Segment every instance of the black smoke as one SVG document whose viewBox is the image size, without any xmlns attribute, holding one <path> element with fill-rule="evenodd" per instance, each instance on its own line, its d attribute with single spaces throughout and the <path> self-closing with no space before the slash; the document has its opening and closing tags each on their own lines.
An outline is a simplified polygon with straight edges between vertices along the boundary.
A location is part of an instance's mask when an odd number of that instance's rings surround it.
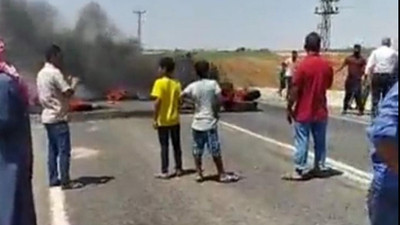
<svg viewBox="0 0 400 225">
<path fill-rule="evenodd" d="M 0 0 L 0 38 L 4 39 L 7 44 L 8 59 L 26 74 L 33 77 L 44 63 L 44 50 L 51 44 L 58 44 L 63 50 L 65 65 L 64 72 L 81 78 L 85 86 L 99 95 L 104 95 L 108 90 L 122 87 L 132 92 L 143 92 L 147 93 L 155 77 L 157 57 L 143 55 L 139 43 L 134 39 L 126 38 L 111 21 L 99 4 L 92 2 L 81 9 L 75 26 L 69 27 L 62 23 L 57 10 L 49 2 L 28 2 L 24 0 Z"/>
</svg>

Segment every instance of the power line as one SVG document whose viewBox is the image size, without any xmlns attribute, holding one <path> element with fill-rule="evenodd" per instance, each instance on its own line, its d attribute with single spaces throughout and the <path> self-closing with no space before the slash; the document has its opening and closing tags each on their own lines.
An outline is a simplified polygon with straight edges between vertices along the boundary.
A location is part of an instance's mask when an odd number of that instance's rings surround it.
<svg viewBox="0 0 400 225">
<path fill-rule="evenodd" d="M 134 11 L 132 12 L 138 16 L 137 35 L 138 41 L 140 45 L 141 47 L 142 45 L 142 19 L 143 15 L 147 12 L 145 11 Z"/>
<path fill-rule="evenodd" d="M 324 50 L 328 50 L 330 48 L 331 40 L 331 25 L 332 27 L 331 17 L 340 13 L 339 7 L 335 5 L 341 0 L 320 0 L 320 5 L 316 7 L 315 12 L 315 14 L 321 16 L 321 21 L 318 27 L 322 40 L 322 46 Z"/>
</svg>

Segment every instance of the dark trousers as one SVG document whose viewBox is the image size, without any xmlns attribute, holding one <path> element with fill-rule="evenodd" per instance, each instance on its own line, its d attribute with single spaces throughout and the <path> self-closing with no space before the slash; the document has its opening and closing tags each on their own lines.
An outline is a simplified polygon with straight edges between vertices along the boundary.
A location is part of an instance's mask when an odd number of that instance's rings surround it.
<svg viewBox="0 0 400 225">
<path fill-rule="evenodd" d="M 70 180 L 70 165 L 71 149 L 70 132 L 68 124 L 69 123 L 63 122 L 59 123 L 51 124 L 44 124 L 47 131 L 48 139 L 48 171 L 50 186 L 55 185 L 59 183 L 64 184 L 68 183 Z"/>
<path fill-rule="evenodd" d="M 395 84 L 396 80 L 392 74 L 374 74 L 372 78 L 371 86 L 372 90 L 372 117 L 374 118 L 377 116 L 378 112 L 378 106 L 380 102 L 386 95 L 394 84 Z"/>
<path fill-rule="evenodd" d="M 356 101 L 357 107 L 360 112 L 364 112 L 364 106 L 362 98 L 362 89 L 361 80 L 355 80 L 347 79 L 345 85 L 345 97 L 344 99 L 343 110 L 346 111 L 349 109 L 351 102 L 352 99 L 354 98 Z"/>
<path fill-rule="evenodd" d="M 161 147 L 161 172 L 164 173 L 168 173 L 169 165 L 169 140 L 171 139 L 174 152 L 174 156 L 176 165 L 175 169 L 179 170 L 182 169 L 182 152 L 181 148 L 180 131 L 180 125 L 175 125 L 177 126 L 160 127 L 158 128 L 158 132 L 159 140 Z"/>
</svg>

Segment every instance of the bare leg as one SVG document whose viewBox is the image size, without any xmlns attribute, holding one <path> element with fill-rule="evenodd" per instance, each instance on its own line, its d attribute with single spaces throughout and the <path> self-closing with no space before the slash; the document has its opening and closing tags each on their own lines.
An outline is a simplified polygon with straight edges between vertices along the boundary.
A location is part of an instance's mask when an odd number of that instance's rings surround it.
<svg viewBox="0 0 400 225">
<path fill-rule="evenodd" d="M 213 157 L 214 162 L 216 166 L 218 172 L 218 176 L 221 177 L 225 175 L 226 174 L 223 164 L 222 157 L 220 156 L 216 157 Z"/>
<path fill-rule="evenodd" d="M 200 157 L 196 157 L 195 155 L 194 160 L 195 164 L 197 173 L 198 175 L 196 179 L 199 182 L 203 181 L 204 177 L 203 175 L 202 164 L 202 159 L 200 155 Z"/>
</svg>

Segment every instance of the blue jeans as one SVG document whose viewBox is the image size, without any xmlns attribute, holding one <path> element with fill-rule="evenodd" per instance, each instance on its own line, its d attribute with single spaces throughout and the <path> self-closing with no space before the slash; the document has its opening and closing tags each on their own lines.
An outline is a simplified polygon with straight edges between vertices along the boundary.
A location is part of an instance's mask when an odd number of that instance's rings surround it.
<svg viewBox="0 0 400 225">
<path fill-rule="evenodd" d="M 65 184 L 70 181 L 70 177 L 69 173 L 70 167 L 71 147 L 70 134 L 68 123 L 64 122 L 52 124 L 44 124 L 47 131 L 48 139 L 48 171 L 50 186 L 58 185 L 61 181 L 61 184 Z"/>
<path fill-rule="evenodd" d="M 370 224 L 373 225 L 399 225 L 398 215 L 399 209 L 398 194 L 398 190 L 394 191 L 377 191 L 372 187 L 369 193 L 368 198 L 368 205 Z"/>
<path fill-rule="evenodd" d="M 220 157 L 221 155 L 221 148 L 218 133 L 218 128 L 216 128 L 206 131 L 198 131 L 193 129 L 192 131 L 193 141 L 193 156 L 197 158 L 201 158 L 203 155 L 206 148 L 207 148 L 210 154 L 214 157 Z"/>
<path fill-rule="evenodd" d="M 314 148 L 315 152 L 315 156 L 314 167 L 317 168 L 322 169 L 325 167 L 326 155 L 326 142 L 327 124 L 327 120 L 322 122 L 301 123 L 297 122 L 294 124 L 294 128 L 295 138 L 294 136 L 295 144 L 295 148 L 294 159 L 295 167 L 296 171 L 304 171 L 307 169 L 308 151 L 309 143 L 310 139 L 310 135 L 312 135 L 314 140 L 315 145 Z"/>
</svg>

